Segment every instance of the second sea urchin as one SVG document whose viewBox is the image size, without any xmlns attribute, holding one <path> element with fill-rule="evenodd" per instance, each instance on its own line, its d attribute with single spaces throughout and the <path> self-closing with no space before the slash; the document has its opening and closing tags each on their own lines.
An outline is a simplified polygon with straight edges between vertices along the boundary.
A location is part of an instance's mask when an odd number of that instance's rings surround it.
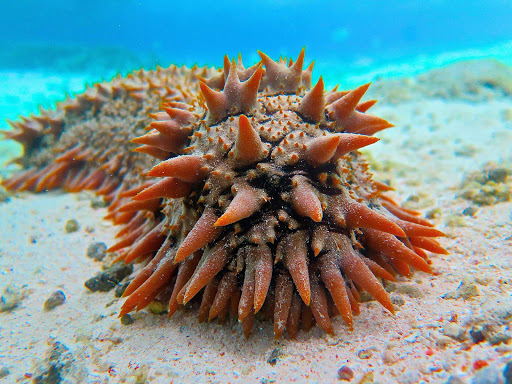
<svg viewBox="0 0 512 384">
<path fill-rule="evenodd" d="M 124 292 L 125 300 L 120 315 L 144 308 L 155 299 L 168 302 L 169 318 L 181 306 L 194 301 L 199 302 L 199 322 L 217 318 L 222 322 L 229 316 L 239 319 L 247 336 L 251 333 L 255 317 L 273 320 L 276 339 L 285 331 L 294 338 L 300 328 L 307 330 L 316 322 L 326 333 L 334 333 L 330 318 L 339 314 L 351 328 L 354 314 L 359 314 L 359 291 L 365 290 L 392 313 L 394 308 L 380 280 L 393 280 L 397 274 L 411 276 L 410 268 L 431 273 L 425 250 L 437 253 L 447 252 L 431 237 L 444 236 L 416 212 L 401 207 L 384 194 L 390 187 L 373 180 L 358 149 L 378 141 L 371 135 L 392 125 L 383 119 L 366 113 L 375 101 L 360 102 L 369 84 L 347 92 L 333 91 L 325 92 L 322 78 L 311 88 L 312 65 L 303 71 L 304 49 L 295 62 L 283 60 L 276 62 L 260 52 L 261 62 L 246 69 L 239 58 L 238 64 L 225 58 L 223 70 L 214 73 L 205 69 L 200 77 L 194 69 L 184 75 L 194 78 L 182 84 L 149 75 L 139 76 L 139 86 L 122 84 L 116 95 L 112 87 L 101 85 L 90 99 L 89 110 L 77 113 L 106 114 L 121 97 L 129 96 L 140 101 L 153 88 L 151 106 L 138 110 L 154 119 L 146 128 L 149 132 L 131 141 L 142 145 L 135 151 L 151 155 L 160 163 L 106 155 L 94 171 L 70 168 L 71 160 L 86 161 L 84 146 L 71 147 L 76 153 L 62 155 L 43 172 L 35 168 L 3 183 L 7 188 L 40 190 L 62 187 L 69 190 L 94 189 L 106 195 L 111 200 L 109 219 L 122 226 L 118 243 L 110 247 L 127 263 L 137 260 L 148 261 Z M 140 172 L 145 166 L 152 167 L 144 180 Z M 23 131 L 17 135 L 27 142 L 32 136 Z M 63 123 L 57 119 L 53 124 L 61 131 Z M 133 131 L 145 118 L 135 119 Z"/>
</svg>

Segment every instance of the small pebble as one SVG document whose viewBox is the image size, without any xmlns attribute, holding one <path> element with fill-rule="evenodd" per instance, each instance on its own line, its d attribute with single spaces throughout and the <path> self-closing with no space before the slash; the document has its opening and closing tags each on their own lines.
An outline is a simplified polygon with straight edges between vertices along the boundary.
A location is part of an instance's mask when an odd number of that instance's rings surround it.
<svg viewBox="0 0 512 384">
<path fill-rule="evenodd" d="M 133 264 L 126 264 L 126 265 L 122 262 L 118 262 L 96 276 L 89 279 L 84 283 L 86 287 L 93 292 L 99 291 L 102 292 L 110 291 L 116 287 L 122 279 L 129 275 L 133 272 Z"/>
<path fill-rule="evenodd" d="M 415 202 L 417 203 L 421 201 L 420 197 L 417 195 L 410 195 L 406 200 L 406 201 L 411 202 Z"/>
<path fill-rule="evenodd" d="M 445 225 L 451 227 L 462 227 L 466 226 L 466 223 L 464 217 L 459 215 L 460 214 L 454 214 L 456 215 L 452 215 L 448 216 L 444 222 Z"/>
<path fill-rule="evenodd" d="M 459 285 L 456 290 L 449 292 L 441 297 L 447 299 L 460 299 L 458 298 L 468 299 L 479 295 L 478 289 L 475 283 L 465 280 L 463 280 Z"/>
<path fill-rule="evenodd" d="M 349 381 L 350 380 L 354 377 L 354 371 L 349 367 L 345 365 L 339 369 L 337 373 L 338 375 L 338 379 L 343 380 Z"/>
<path fill-rule="evenodd" d="M 372 357 L 373 356 L 373 352 L 369 349 L 363 349 L 358 352 L 358 357 L 362 359 L 368 359 Z"/>
<path fill-rule="evenodd" d="M 363 376 L 358 382 L 358 384 L 377 384 L 374 380 L 374 375 L 373 371 L 369 371 L 371 372 L 366 372 Z"/>
<path fill-rule="evenodd" d="M 9 369 L 5 367 L 1 367 L 0 370 L 0 379 L 7 377 L 10 373 Z"/>
<path fill-rule="evenodd" d="M 508 170 L 505 168 L 492 168 L 488 170 L 488 179 L 497 183 L 503 183 L 506 181 L 508 174 Z"/>
<path fill-rule="evenodd" d="M 276 348 L 275 347 L 271 353 L 270 357 L 267 359 L 267 363 L 273 366 L 274 365 L 276 364 L 278 359 L 279 359 L 280 352 L 279 349 Z"/>
<path fill-rule="evenodd" d="M 439 347 L 444 349 L 445 348 L 449 345 L 453 343 L 453 339 L 447 336 L 439 334 L 435 337 L 436 339 L 436 345 Z"/>
<path fill-rule="evenodd" d="M 129 325 L 134 323 L 134 321 L 130 314 L 127 314 L 122 317 L 121 318 L 121 323 L 124 325 Z"/>
<path fill-rule="evenodd" d="M 480 343 L 484 341 L 485 341 L 486 337 L 485 333 L 480 329 L 476 330 L 477 329 L 472 329 L 470 332 L 470 334 L 472 341 L 476 344 Z"/>
<path fill-rule="evenodd" d="M 101 261 L 106 256 L 106 252 L 107 248 L 106 244 L 102 242 L 94 242 L 89 245 L 87 251 L 87 256 L 97 261 Z"/>
<path fill-rule="evenodd" d="M 168 312 L 168 305 L 160 301 L 153 301 L 147 306 L 147 310 L 152 313 L 156 315 L 164 314 Z"/>
<path fill-rule="evenodd" d="M 76 232 L 79 228 L 79 224 L 78 224 L 77 220 L 73 219 L 69 219 L 71 220 L 66 221 L 65 226 L 65 231 L 68 233 Z"/>
<path fill-rule="evenodd" d="M 401 295 L 395 294 L 394 294 L 390 297 L 392 304 L 399 306 L 403 306 L 405 304 L 405 300 L 404 299 Z"/>
<path fill-rule="evenodd" d="M 475 207 L 471 206 L 469 207 L 468 207 L 462 211 L 462 214 L 466 216 L 474 216 L 477 212 L 478 211 Z"/>
<path fill-rule="evenodd" d="M 91 207 L 94 208 L 103 208 L 107 206 L 108 204 L 102 196 L 97 196 L 91 200 Z"/>
<path fill-rule="evenodd" d="M 48 311 L 53 309 L 58 306 L 62 305 L 65 302 L 66 298 L 65 294 L 60 290 L 53 292 L 50 296 L 44 303 L 44 309 Z"/>
<path fill-rule="evenodd" d="M 94 227 L 89 225 L 90 226 L 86 226 L 85 228 L 85 232 L 89 234 L 93 233 L 95 232 L 95 228 Z"/>
<path fill-rule="evenodd" d="M 383 362 L 387 365 L 391 365 L 395 364 L 398 360 L 398 358 L 394 352 L 390 350 L 386 350 L 383 354 Z"/>
<path fill-rule="evenodd" d="M 4 289 L 0 298 L 0 312 L 9 312 L 13 310 L 19 306 L 26 297 L 28 297 L 28 291 L 25 285 L 20 287 L 12 285 L 7 285 Z"/>
<path fill-rule="evenodd" d="M 442 212 L 440 208 L 435 208 L 426 212 L 426 218 L 429 219 L 434 219 L 440 216 L 441 216 L 441 212 Z"/>
<path fill-rule="evenodd" d="M 424 296 L 424 294 L 420 288 L 414 285 L 404 284 L 406 285 L 401 285 L 397 287 L 396 292 L 399 293 L 405 294 L 412 298 L 420 298 Z"/>
<path fill-rule="evenodd" d="M 461 336 L 462 336 L 464 332 L 463 328 L 459 325 L 455 323 L 448 323 L 448 324 L 444 326 L 443 331 L 444 334 L 452 338 L 457 340 L 461 340 Z"/>
<path fill-rule="evenodd" d="M 50 339 L 48 348 L 42 359 L 38 359 L 33 372 L 31 383 L 40 384 L 82 383 L 87 381 L 87 369 L 82 365 L 77 363 L 73 354 L 67 346 L 60 342 Z"/>
</svg>

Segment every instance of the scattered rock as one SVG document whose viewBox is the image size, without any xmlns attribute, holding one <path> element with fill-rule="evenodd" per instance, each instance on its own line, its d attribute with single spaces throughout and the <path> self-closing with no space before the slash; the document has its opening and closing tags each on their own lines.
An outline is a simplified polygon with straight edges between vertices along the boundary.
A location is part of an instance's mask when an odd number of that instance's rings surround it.
<svg viewBox="0 0 512 384">
<path fill-rule="evenodd" d="M 405 300 L 404 299 L 401 295 L 396 294 L 392 294 L 394 295 L 391 295 L 390 299 L 392 303 L 393 304 L 398 306 L 402 306 L 405 304 Z"/>
<path fill-rule="evenodd" d="M 106 256 L 106 252 L 107 248 L 106 244 L 102 242 L 94 242 L 89 245 L 87 251 L 87 256 L 92 259 L 97 261 L 101 261 Z"/>
<path fill-rule="evenodd" d="M 467 216 L 471 216 L 471 217 L 475 215 L 478 211 L 479 210 L 472 206 L 465 208 L 462 212 L 463 215 Z"/>
<path fill-rule="evenodd" d="M 422 200 L 421 199 L 418 195 L 413 194 L 413 195 L 408 196 L 406 200 L 408 202 L 418 203 Z"/>
<path fill-rule="evenodd" d="M 126 282 L 122 284 L 120 284 L 118 285 L 115 290 L 115 297 L 120 298 L 123 294 L 127 287 L 129 286 L 130 282 Z"/>
<path fill-rule="evenodd" d="M 89 225 L 85 227 L 85 232 L 89 234 L 94 233 L 96 229 L 93 226 Z"/>
<path fill-rule="evenodd" d="M 383 360 L 384 364 L 389 365 L 391 365 L 395 364 L 398 360 L 398 358 L 394 352 L 390 350 L 386 350 L 383 354 Z"/>
<path fill-rule="evenodd" d="M 123 325 L 129 325 L 134 323 L 134 321 L 130 314 L 127 314 L 122 317 L 121 318 L 120 320 Z"/>
<path fill-rule="evenodd" d="M 425 217 L 426 215 L 426 218 L 431 220 L 441 216 L 442 212 L 440 208 L 434 208 L 427 211 Z"/>
<path fill-rule="evenodd" d="M 481 329 L 473 329 L 469 331 L 472 341 L 476 344 L 480 343 L 486 340 L 486 336 L 485 332 Z"/>
<path fill-rule="evenodd" d="M 445 348 L 454 342 L 452 338 L 442 334 L 435 332 L 434 331 L 433 335 L 436 344 L 439 348 L 443 349 Z"/>
<path fill-rule="evenodd" d="M 168 312 L 168 305 L 163 302 L 154 300 L 147 306 L 147 310 L 152 313 L 156 315 L 164 314 Z"/>
<path fill-rule="evenodd" d="M 0 298 L 0 313 L 5 312 L 12 311 L 20 305 L 24 299 L 28 297 L 29 292 L 26 285 L 19 287 L 13 285 L 9 285 L 5 287 L 1 297 Z"/>
<path fill-rule="evenodd" d="M 68 233 L 76 232 L 79 228 L 80 227 L 78 222 L 74 219 L 69 219 L 71 220 L 66 221 L 64 229 Z"/>
<path fill-rule="evenodd" d="M 400 293 L 405 294 L 412 298 L 420 298 L 424 296 L 424 294 L 420 288 L 414 285 L 409 284 L 405 284 L 403 285 L 399 285 L 396 290 L 397 293 Z"/>
<path fill-rule="evenodd" d="M 377 384 L 374 380 L 374 375 L 373 371 L 368 372 L 364 373 L 360 380 L 356 383 L 361 384 Z"/>
<path fill-rule="evenodd" d="M 95 209 L 98 208 L 103 208 L 107 206 L 108 206 L 108 204 L 103 197 L 104 196 L 95 196 L 91 198 L 91 207 Z"/>
<path fill-rule="evenodd" d="M 452 338 L 460 341 L 464 339 L 461 337 L 465 334 L 464 329 L 459 325 L 455 323 L 448 323 L 448 324 L 444 326 L 443 331 L 444 334 Z"/>
<path fill-rule="evenodd" d="M 354 371 L 349 367 L 345 365 L 339 369 L 337 373 L 338 375 L 338 379 L 343 380 L 350 381 L 354 376 Z"/>
<path fill-rule="evenodd" d="M 273 366 L 277 363 L 278 359 L 279 359 L 280 353 L 279 349 L 275 348 L 274 348 L 271 353 L 271 354 L 267 360 L 267 363 Z"/>
<path fill-rule="evenodd" d="M 0 379 L 7 377 L 10 373 L 9 369 L 6 367 L 1 367 L 0 370 Z"/>
<path fill-rule="evenodd" d="M 447 299 L 460 299 L 458 298 L 468 299 L 479 295 L 478 289 L 475 283 L 467 280 L 463 280 L 459 285 L 456 290 L 450 292 L 442 296 L 442 298 Z"/>
<path fill-rule="evenodd" d="M 68 384 L 80 382 L 86 382 L 88 374 L 86 368 L 77 364 L 70 350 L 63 344 L 59 342 L 52 342 L 49 349 L 46 354 L 45 358 L 35 367 L 35 372 L 32 380 L 34 384 Z"/>
<path fill-rule="evenodd" d="M 61 305 L 65 302 L 66 298 L 65 294 L 60 290 L 53 292 L 50 296 L 44 303 L 44 309 L 49 311 L 50 310 L 54 309 L 56 307 Z"/>
<path fill-rule="evenodd" d="M 451 214 L 444 220 L 444 224 L 449 227 L 464 227 L 466 226 L 466 222 L 464 217 L 457 213 L 455 214 Z"/>
<path fill-rule="evenodd" d="M 493 163 L 487 163 L 482 170 L 466 173 L 463 179 L 459 196 L 472 201 L 477 205 L 482 206 L 488 206 L 511 200 L 512 193 L 510 185 L 507 184 L 507 178 L 510 170 L 499 166 Z"/>
<path fill-rule="evenodd" d="M 363 349 L 359 351 L 358 352 L 358 357 L 361 359 L 368 359 L 372 357 L 373 355 L 373 353 L 371 349 Z"/>
<path fill-rule="evenodd" d="M 125 264 L 122 262 L 118 262 L 110 267 L 104 271 L 86 281 L 85 285 L 90 291 L 94 292 L 99 291 L 104 292 L 109 291 L 115 288 L 120 282 L 124 278 L 129 275 L 133 272 L 133 264 Z"/>
</svg>

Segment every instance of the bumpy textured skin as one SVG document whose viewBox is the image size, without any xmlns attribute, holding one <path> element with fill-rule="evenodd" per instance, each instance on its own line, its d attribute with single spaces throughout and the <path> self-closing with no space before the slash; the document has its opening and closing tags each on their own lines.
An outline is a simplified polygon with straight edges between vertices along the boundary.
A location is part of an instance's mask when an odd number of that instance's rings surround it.
<svg viewBox="0 0 512 384">
<path fill-rule="evenodd" d="M 64 101 L 57 108 L 12 124 L 16 130 L 5 135 L 24 144 L 25 155 L 17 161 L 26 169 L 2 183 L 9 190 L 43 191 L 59 188 L 72 192 L 88 189 L 103 195 L 110 204 L 108 218 L 121 227 L 117 241 L 108 251 L 118 252 L 117 260 L 146 262 L 124 293 L 125 300 L 120 315 L 144 308 L 153 300 L 167 301 L 169 317 L 188 302 L 198 302 L 200 322 L 217 318 L 222 324 L 229 316 L 239 320 L 247 337 L 251 332 L 255 317 L 273 321 L 276 339 L 286 330 L 289 337 L 296 337 L 299 329 L 309 330 L 316 322 L 326 333 L 333 333 L 331 318 L 339 314 L 350 328 L 355 314 L 359 314 L 359 291 L 365 290 L 393 314 L 393 307 L 381 280 L 393 280 L 397 274 L 411 276 L 411 268 L 431 273 L 426 252 L 447 253 L 433 238 L 444 235 L 416 212 L 401 207 L 383 193 L 392 188 L 373 180 L 358 149 L 376 142 L 373 134 L 393 125 L 366 112 L 376 101 L 360 102 L 369 84 L 348 92 L 325 91 L 322 78 L 311 88 L 312 65 L 303 70 L 304 49 L 295 62 L 285 60 L 274 61 L 261 52 L 261 62 L 246 69 L 239 58 L 237 65 L 225 57 L 223 69 L 171 67 L 154 71 L 140 71 L 108 83 L 97 84 L 75 99 Z"/>
</svg>

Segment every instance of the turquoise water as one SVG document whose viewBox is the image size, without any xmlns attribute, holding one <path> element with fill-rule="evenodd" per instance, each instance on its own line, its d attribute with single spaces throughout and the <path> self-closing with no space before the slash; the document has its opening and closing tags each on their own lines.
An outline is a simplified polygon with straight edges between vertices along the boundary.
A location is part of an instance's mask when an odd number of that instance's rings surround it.
<svg viewBox="0 0 512 384">
<path fill-rule="evenodd" d="M 256 49 L 262 50 L 271 56 L 295 55 L 305 44 L 311 57 L 330 65 L 348 65 L 386 60 L 402 60 L 411 56 L 436 54 L 445 51 L 478 47 L 509 39 L 512 35 L 512 2 L 504 0 L 468 0 L 463 3 L 451 0 L 419 1 L 364 1 L 358 2 L 287 0 L 270 0 L 242 2 L 233 0 L 212 2 L 204 0 L 189 2 L 151 1 L 66 1 L 40 2 L 24 0 L 3 5 L 0 17 L 0 39 L 3 43 L 0 66 L 56 66 L 67 69 L 62 56 L 75 57 L 69 61 L 69 70 L 95 69 L 102 65 L 110 66 L 114 69 L 129 69 L 135 65 L 161 61 L 188 64 L 211 64 L 219 61 L 219 56 L 226 53 L 232 56 L 241 52 L 249 63 L 258 60 Z M 26 53 L 12 52 L 26 49 Z"/>
<path fill-rule="evenodd" d="M 460 59 L 493 57 L 512 63 L 511 27 L 512 2 L 503 0 L 468 0 L 462 4 L 454 0 L 416 1 L 371 1 L 343 3 L 338 1 L 268 0 L 254 2 L 224 1 L 211 2 L 204 0 L 192 2 L 144 1 L 56 1 L 43 3 L 30 0 L 4 3 L 0 15 L 0 69 L 2 83 L 7 90 L 0 103 L 0 114 L 10 120 L 18 115 L 33 112 L 38 105 L 49 106 L 68 92 L 74 93 L 83 90 L 85 81 L 94 82 L 142 67 L 152 68 L 158 65 L 222 65 L 222 55 L 237 56 L 240 52 L 246 64 L 259 61 L 258 49 L 273 57 L 285 56 L 296 57 L 302 47 L 306 46 L 306 63 L 316 60 L 315 77 L 323 74 L 328 84 L 350 81 L 351 77 L 362 74 L 371 80 L 377 77 L 410 75 Z M 57 76 L 61 79 L 48 79 L 49 89 L 40 89 L 41 76 L 48 77 Z M 27 97 L 16 101 L 16 88 Z M 27 75 L 15 77 L 4 75 L 13 72 Z"/>
<path fill-rule="evenodd" d="M 480 58 L 495 58 L 512 65 L 512 24 L 508 21 L 512 10 L 512 2 L 496 0 L 484 2 L 474 0 L 465 2 L 462 8 L 456 1 L 400 1 L 392 2 L 366 1 L 359 4 L 341 4 L 335 1 L 290 1 L 282 0 L 241 3 L 233 1 L 216 2 L 213 7 L 208 1 L 195 1 L 193 5 L 156 1 L 145 3 L 140 1 L 80 2 L 76 1 L 41 3 L 32 0 L 6 4 L 0 17 L 0 130 L 10 129 L 6 119 L 15 120 L 20 116 L 38 112 L 39 107 L 50 108 L 58 101 L 84 90 L 87 84 L 111 78 L 120 72 L 125 73 L 138 68 L 153 68 L 157 65 L 208 65 L 221 66 L 224 54 L 234 57 L 241 53 L 246 65 L 259 61 L 258 49 L 275 58 L 282 56 L 296 57 L 302 47 L 306 46 L 306 65 L 315 60 L 314 81 L 321 74 L 329 87 L 339 83 L 348 88 L 378 78 L 410 76 L 460 60 Z M 3 142 L 0 146 L 0 172 L 6 172 L 5 162 L 20 154 L 20 146 Z"/>
</svg>

